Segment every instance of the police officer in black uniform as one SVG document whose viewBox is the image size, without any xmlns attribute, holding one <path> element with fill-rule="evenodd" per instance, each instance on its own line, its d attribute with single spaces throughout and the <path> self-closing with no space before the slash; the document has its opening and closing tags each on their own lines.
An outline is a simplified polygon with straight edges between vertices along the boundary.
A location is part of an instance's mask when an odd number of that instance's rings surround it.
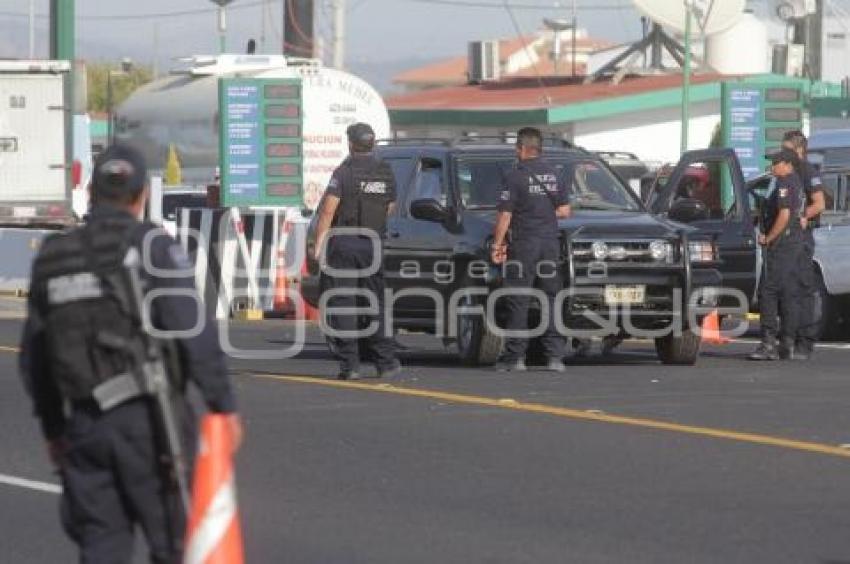
<svg viewBox="0 0 850 564">
<path fill-rule="evenodd" d="M 163 428 L 152 398 L 141 390 L 141 371 L 129 353 L 140 336 L 139 312 L 130 306 L 125 264 L 129 256 L 139 256 L 142 264 L 150 266 L 134 280 L 164 294 L 150 302 L 149 320 L 158 330 L 184 332 L 185 338 L 155 341 L 169 352 L 174 413 L 182 414 L 179 424 L 187 455 L 194 450 L 194 422 L 184 392 L 187 379 L 197 384 L 210 410 L 230 414 L 229 421 L 238 441 L 241 431 L 223 355 L 213 326 L 199 318 L 195 300 L 185 296 L 194 290 L 191 266 L 180 245 L 153 225 L 136 221 L 147 199 L 146 163 L 135 150 L 113 145 L 97 158 L 90 188 L 92 208 L 84 226 L 47 238 L 33 265 L 27 319 L 22 340 L 21 369 L 48 444 L 48 452 L 61 477 L 63 488 L 62 519 L 66 532 L 79 545 L 81 563 L 130 562 L 136 524 L 147 537 L 152 563 L 179 562 L 186 520 L 171 467 L 164 467 Z"/>
<path fill-rule="evenodd" d="M 354 308 L 336 315 L 330 314 L 332 327 L 344 335 L 332 339 L 332 350 L 340 361 L 339 380 L 360 379 L 360 352 L 366 353 L 375 363 L 378 377 L 393 377 L 401 371 L 401 364 L 396 358 L 394 341 L 386 332 L 384 317 L 384 283 L 381 240 L 385 234 L 387 217 L 392 211 L 396 197 L 395 180 L 390 166 L 374 157 L 375 133 L 369 124 L 355 123 L 347 129 L 350 155 L 334 172 L 321 203 L 316 234 L 316 258 L 319 258 L 326 244 L 326 265 L 340 272 L 329 272 L 323 266 L 323 275 L 329 287 L 341 292 L 327 300 L 327 306 L 336 310 Z M 371 297 L 357 296 L 348 289 L 367 292 Z M 376 304 L 378 308 L 378 315 L 369 315 L 368 310 Z M 360 342 L 367 347 L 368 351 L 360 351 Z M 364 328 L 360 318 L 365 318 L 368 322 Z M 358 339 L 355 335 L 361 331 L 364 339 Z M 339 229 L 335 234 L 332 228 Z"/>
<path fill-rule="evenodd" d="M 788 149 L 782 149 L 777 153 L 768 156 L 772 164 L 772 172 L 776 179 L 776 186 L 765 202 L 762 216 L 764 233 L 759 236 L 759 242 L 764 248 L 763 270 L 760 286 L 760 306 L 762 341 L 758 348 L 748 357 L 752 360 L 776 360 L 781 356 L 777 344 L 778 335 L 782 335 L 782 349 L 793 357 L 794 337 L 797 333 L 800 293 L 800 280 L 799 271 L 803 246 L 803 237 L 799 219 L 803 200 L 803 186 L 796 169 L 799 165 L 796 153 Z M 779 321 L 777 317 L 781 317 L 781 329 Z"/>
<path fill-rule="evenodd" d="M 799 130 L 785 132 L 782 146 L 792 150 L 797 154 L 800 164 L 799 172 L 805 193 L 805 205 L 800 219 L 803 232 L 803 250 L 800 267 L 800 302 L 799 323 L 792 357 L 797 360 L 808 360 L 814 351 L 814 346 L 819 336 L 819 323 L 821 314 L 819 307 L 817 272 L 814 260 L 815 245 L 814 229 L 820 226 L 820 216 L 825 208 L 824 187 L 819 173 L 808 161 L 807 147 L 808 143 L 806 136 Z"/>
<path fill-rule="evenodd" d="M 542 160 L 543 138 L 539 129 L 528 127 L 518 131 L 516 147 L 518 163 L 507 175 L 499 204 L 491 252 L 493 263 L 502 264 L 506 288 L 526 289 L 537 286 L 548 298 L 550 315 L 548 320 L 542 320 L 548 326 L 541 340 L 548 360 L 546 370 L 563 372 L 564 340 L 555 330 L 554 298 L 563 287 L 559 271 L 561 250 L 557 218 L 567 218 L 570 214 L 569 198 L 562 179 L 553 166 Z M 528 295 L 513 294 L 505 297 L 506 329 L 510 331 L 520 331 L 528 328 L 528 312 L 530 299 Z M 511 337 L 506 340 L 504 351 L 497 368 L 504 371 L 523 371 L 527 368 L 524 361 L 528 343 L 528 338 Z M 511 235 L 510 246 L 505 243 L 509 228 Z"/>
</svg>

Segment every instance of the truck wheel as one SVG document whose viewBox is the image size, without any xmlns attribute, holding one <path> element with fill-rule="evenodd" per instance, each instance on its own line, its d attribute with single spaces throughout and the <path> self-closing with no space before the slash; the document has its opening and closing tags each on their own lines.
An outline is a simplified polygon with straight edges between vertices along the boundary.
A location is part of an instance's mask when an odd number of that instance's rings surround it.
<svg viewBox="0 0 850 564">
<path fill-rule="evenodd" d="M 686 330 L 685 332 L 678 336 L 671 333 L 667 336 L 655 339 L 655 345 L 658 356 L 662 363 L 670 365 L 694 365 L 698 359 L 701 343 L 701 337 L 690 330 Z"/>
<path fill-rule="evenodd" d="M 818 292 L 815 307 L 819 314 L 817 333 L 819 340 L 840 340 L 843 335 L 843 327 L 840 312 L 840 305 L 836 299 L 829 294 L 822 274 L 818 272 L 817 281 L 817 288 Z"/>
<path fill-rule="evenodd" d="M 497 361 L 501 353 L 503 342 L 502 338 L 492 333 L 484 317 L 477 314 L 465 315 L 457 314 L 457 332 L 456 343 L 458 350 L 458 355 L 463 364 L 471 366 L 484 365 L 492 365 Z M 466 307 L 476 305 L 475 297 L 471 295 L 465 295 L 459 300 L 458 307 Z"/>
</svg>

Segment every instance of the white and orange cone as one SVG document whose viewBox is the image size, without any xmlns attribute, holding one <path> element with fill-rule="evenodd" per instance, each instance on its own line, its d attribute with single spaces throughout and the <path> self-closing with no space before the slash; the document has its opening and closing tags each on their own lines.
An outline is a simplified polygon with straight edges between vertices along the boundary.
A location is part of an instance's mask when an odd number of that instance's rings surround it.
<svg viewBox="0 0 850 564">
<path fill-rule="evenodd" d="M 182 564 L 243 564 L 244 555 L 236 501 L 235 478 L 233 463 L 234 439 L 225 414 L 208 414 L 202 419 L 200 448 L 195 466 L 191 510 L 188 523 L 186 547 Z"/>
</svg>

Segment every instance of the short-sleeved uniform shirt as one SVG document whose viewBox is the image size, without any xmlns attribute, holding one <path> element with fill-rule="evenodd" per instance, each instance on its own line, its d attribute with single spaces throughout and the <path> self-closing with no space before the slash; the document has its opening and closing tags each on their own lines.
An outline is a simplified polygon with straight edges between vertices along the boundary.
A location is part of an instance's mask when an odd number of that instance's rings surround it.
<svg viewBox="0 0 850 564">
<path fill-rule="evenodd" d="M 794 219 L 799 216 L 802 209 L 803 197 L 803 189 L 802 182 L 797 173 L 793 173 L 787 176 L 776 178 L 776 186 L 765 202 L 764 215 L 766 233 L 770 231 L 781 209 L 790 209 L 791 219 L 789 226 L 793 233 L 799 225 L 799 222 Z"/>
<path fill-rule="evenodd" d="M 801 172 L 800 174 L 805 195 L 805 203 L 807 206 L 813 204 L 813 195 L 818 192 L 823 192 L 824 188 L 821 176 L 817 168 L 807 161 L 801 162 Z M 809 228 L 819 227 L 821 218 L 819 215 L 809 221 Z M 801 213 L 805 210 L 801 209 Z"/>
<path fill-rule="evenodd" d="M 505 181 L 497 210 L 512 213 L 511 225 L 513 241 L 536 238 L 558 238 L 558 228 L 555 208 L 569 204 L 568 192 L 562 178 L 554 167 L 539 158 L 519 162 L 505 177 Z"/>
</svg>

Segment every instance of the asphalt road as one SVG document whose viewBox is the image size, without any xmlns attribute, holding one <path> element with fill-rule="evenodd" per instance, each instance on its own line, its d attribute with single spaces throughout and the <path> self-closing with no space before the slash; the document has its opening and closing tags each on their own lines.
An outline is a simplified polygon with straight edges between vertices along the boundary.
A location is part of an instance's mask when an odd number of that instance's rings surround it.
<svg viewBox="0 0 850 564">
<path fill-rule="evenodd" d="M 335 384 L 335 366 L 312 330 L 308 346 L 298 358 L 285 361 L 233 360 L 232 368 L 248 435 L 238 459 L 239 501 L 248 562 L 327 563 L 515 563 L 850 563 L 850 451 L 839 446 L 850 442 L 849 377 L 850 349 L 837 344 L 820 350 L 810 363 L 751 364 L 741 359 L 751 344 L 709 347 L 696 368 L 662 367 L 646 344 L 628 343 L 614 356 L 571 363 L 567 374 L 506 374 L 458 367 L 436 339 L 404 336 L 406 373 L 390 383 Z M 18 563 L 69 562 L 76 558 L 58 523 L 57 494 L 9 484 L 11 477 L 55 484 L 16 371 L 15 347 L 22 322 L 9 314 L 0 326 L 0 384 L 0 561 Z M 231 340 L 244 347 L 278 349 L 287 346 L 294 328 L 283 321 L 234 326 Z"/>
</svg>

